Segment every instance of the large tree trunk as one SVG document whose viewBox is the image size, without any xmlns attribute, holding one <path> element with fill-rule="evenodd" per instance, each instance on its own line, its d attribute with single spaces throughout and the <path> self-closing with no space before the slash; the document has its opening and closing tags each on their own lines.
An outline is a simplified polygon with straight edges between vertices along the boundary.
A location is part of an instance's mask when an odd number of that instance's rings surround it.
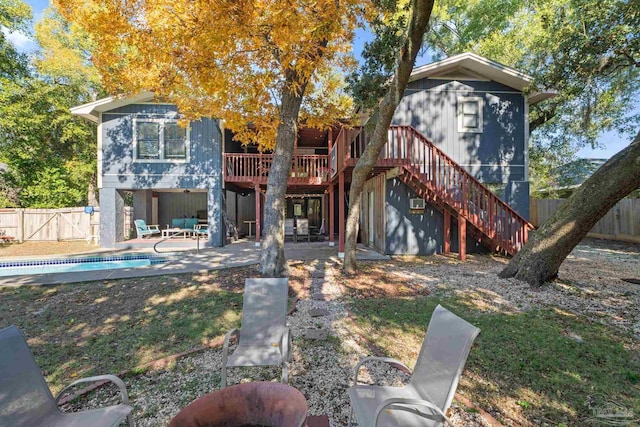
<svg viewBox="0 0 640 427">
<path fill-rule="evenodd" d="M 410 77 L 416 57 L 420 49 L 434 3 L 434 0 L 412 0 L 411 5 L 412 13 L 406 39 L 401 49 L 397 62 L 396 70 L 388 90 L 377 108 L 378 118 L 371 138 L 353 170 L 349 200 L 349 210 L 346 225 L 344 269 L 345 273 L 353 273 L 356 269 L 356 250 L 360 211 L 360 204 L 362 192 L 366 179 L 372 170 L 382 149 L 387 141 L 389 128 L 395 111 L 401 99 Z"/>
<path fill-rule="evenodd" d="M 303 81 L 297 73 L 290 71 L 287 75 L 285 85 L 283 89 L 280 113 L 280 123 L 277 129 L 276 143 L 272 162 L 269 172 L 264 210 L 264 238 L 262 242 L 261 261 L 259 269 L 262 274 L 269 277 L 282 277 L 288 275 L 288 267 L 284 252 L 284 232 L 283 227 L 285 212 L 285 198 L 288 179 L 291 171 L 293 151 L 297 132 L 297 120 L 305 89 L 307 84 L 307 80 Z"/>
<path fill-rule="evenodd" d="M 533 234 L 528 242 L 516 255 L 499 275 L 504 278 L 513 277 L 525 281 L 534 287 L 556 278 L 560 266 L 567 256 L 601 218 L 621 199 L 635 189 L 640 187 L 640 132 L 632 143 L 609 160 L 579 187 L 542 226 Z"/>
</svg>

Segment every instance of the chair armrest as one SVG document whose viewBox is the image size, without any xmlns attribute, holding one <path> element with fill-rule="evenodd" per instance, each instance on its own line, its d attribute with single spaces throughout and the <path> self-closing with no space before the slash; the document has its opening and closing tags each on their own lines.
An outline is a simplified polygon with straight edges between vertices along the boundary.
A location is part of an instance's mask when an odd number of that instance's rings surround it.
<svg viewBox="0 0 640 427">
<path fill-rule="evenodd" d="M 291 358 L 291 354 L 293 346 L 292 342 L 293 338 L 289 327 L 285 327 L 284 332 L 281 339 L 280 348 L 283 359 L 288 362 Z"/>
<path fill-rule="evenodd" d="M 55 398 L 56 404 L 60 398 L 65 391 L 78 384 L 90 382 L 104 381 L 108 381 L 114 383 L 118 387 L 122 400 L 123 404 L 129 405 L 129 401 L 128 394 L 126 390 L 126 386 L 122 380 L 116 376 L 112 375 L 99 375 L 80 379 L 70 384 L 58 393 Z"/>
<path fill-rule="evenodd" d="M 425 400 L 419 399 L 395 398 L 390 398 L 381 402 L 376 409 L 374 426 L 377 425 L 379 416 L 386 408 L 393 407 L 397 410 L 403 410 L 425 418 L 429 418 L 437 414 L 447 424 L 453 425 L 441 409 L 431 402 Z M 405 407 L 400 405 L 415 405 L 427 407 L 431 412 L 429 413 L 423 412 L 415 408 Z"/>
<path fill-rule="evenodd" d="M 159 225 L 147 225 L 148 229 L 151 230 L 160 231 Z"/>
<path fill-rule="evenodd" d="M 381 361 L 386 363 L 397 368 L 400 367 L 407 370 L 408 373 L 411 374 L 411 369 L 407 367 L 404 363 L 396 359 L 385 357 L 378 357 L 372 356 L 370 357 L 366 357 L 360 360 L 356 366 L 354 370 L 354 385 L 357 385 L 358 383 L 357 379 L 359 371 L 362 365 L 370 361 Z"/>
</svg>

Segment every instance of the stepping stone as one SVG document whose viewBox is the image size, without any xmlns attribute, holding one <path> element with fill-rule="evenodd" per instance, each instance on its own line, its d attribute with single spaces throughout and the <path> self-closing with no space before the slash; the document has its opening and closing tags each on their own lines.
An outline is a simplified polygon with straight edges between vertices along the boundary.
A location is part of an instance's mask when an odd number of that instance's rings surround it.
<svg viewBox="0 0 640 427">
<path fill-rule="evenodd" d="M 316 293 L 312 294 L 312 299 L 315 300 L 320 301 L 324 301 L 325 299 L 325 298 L 324 294 L 320 292 L 321 293 Z"/>
<path fill-rule="evenodd" d="M 310 316 L 313 317 L 318 317 L 325 316 L 329 314 L 329 312 L 327 309 L 321 308 L 316 308 L 314 309 L 310 309 L 309 312 Z"/>
<path fill-rule="evenodd" d="M 313 270 L 311 273 L 311 277 L 314 278 L 324 278 L 325 276 L 325 271 L 323 270 Z"/>
<path fill-rule="evenodd" d="M 326 340 L 328 336 L 328 330 L 324 329 L 307 329 L 305 333 L 305 337 L 306 339 L 317 340 Z"/>
<path fill-rule="evenodd" d="M 324 415 L 320 415 L 322 416 L 307 416 L 304 426 L 305 427 L 329 427 L 329 421 L 328 416 Z"/>
</svg>

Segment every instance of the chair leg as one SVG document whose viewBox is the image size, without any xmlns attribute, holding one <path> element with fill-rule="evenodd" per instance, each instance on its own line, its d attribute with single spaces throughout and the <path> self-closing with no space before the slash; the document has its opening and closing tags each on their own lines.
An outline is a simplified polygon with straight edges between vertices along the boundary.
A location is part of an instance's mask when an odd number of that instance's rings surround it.
<svg viewBox="0 0 640 427">
<path fill-rule="evenodd" d="M 223 363 L 222 369 L 221 372 L 221 388 L 222 388 L 226 387 L 227 381 L 227 370 L 226 363 Z"/>
<path fill-rule="evenodd" d="M 282 366 L 282 378 L 281 382 L 285 384 L 288 384 L 288 375 L 287 364 L 285 361 Z"/>
</svg>

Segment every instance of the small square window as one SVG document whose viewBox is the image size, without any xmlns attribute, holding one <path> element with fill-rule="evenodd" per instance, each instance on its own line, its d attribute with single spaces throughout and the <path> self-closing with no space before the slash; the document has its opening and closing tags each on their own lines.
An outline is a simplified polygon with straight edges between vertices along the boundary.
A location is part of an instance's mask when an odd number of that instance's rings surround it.
<svg viewBox="0 0 640 427">
<path fill-rule="evenodd" d="M 160 159 L 160 147 L 159 143 L 160 127 L 158 123 L 148 122 L 138 122 L 136 127 L 137 149 L 137 157 L 140 159 Z"/>
<path fill-rule="evenodd" d="M 458 100 L 457 112 L 458 116 L 458 132 L 479 133 L 483 132 L 482 110 L 482 98 L 478 97 L 459 97 Z"/>
</svg>

